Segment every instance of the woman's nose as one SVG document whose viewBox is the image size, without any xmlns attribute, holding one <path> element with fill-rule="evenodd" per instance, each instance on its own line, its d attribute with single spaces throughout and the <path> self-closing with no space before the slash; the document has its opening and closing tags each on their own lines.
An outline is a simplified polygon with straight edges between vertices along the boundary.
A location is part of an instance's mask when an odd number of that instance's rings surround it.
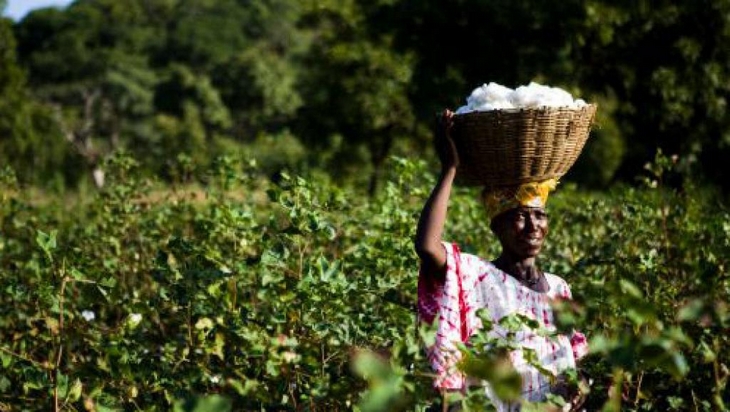
<svg viewBox="0 0 730 412">
<path fill-rule="evenodd" d="M 538 225 L 537 223 L 537 219 L 535 216 L 529 215 L 525 221 L 525 228 L 528 232 L 532 232 L 537 230 Z"/>
</svg>

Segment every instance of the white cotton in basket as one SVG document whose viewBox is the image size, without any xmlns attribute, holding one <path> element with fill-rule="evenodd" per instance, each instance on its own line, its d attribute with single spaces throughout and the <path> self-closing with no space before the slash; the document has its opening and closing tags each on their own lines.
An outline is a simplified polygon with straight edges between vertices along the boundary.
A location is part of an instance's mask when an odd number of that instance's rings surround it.
<svg viewBox="0 0 730 412">
<path fill-rule="evenodd" d="M 587 105 L 583 99 L 574 99 L 570 93 L 560 88 L 547 86 L 532 82 L 528 85 L 519 86 L 514 90 L 496 83 L 490 82 L 474 89 L 467 99 L 467 104 L 458 108 L 456 113 L 460 114 L 475 111 L 487 111 L 501 109 L 544 107 L 560 107 L 579 108 Z"/>
</svg>

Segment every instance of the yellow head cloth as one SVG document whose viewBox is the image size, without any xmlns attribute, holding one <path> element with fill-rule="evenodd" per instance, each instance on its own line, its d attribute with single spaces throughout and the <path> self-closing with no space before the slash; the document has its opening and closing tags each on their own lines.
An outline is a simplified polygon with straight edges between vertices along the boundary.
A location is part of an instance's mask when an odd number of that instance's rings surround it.
<svg viewBox="0 0 730 412">
<path fill-rule="evenodd" d="M 532 182 L 526 183 L 516 186 L 493 189 L 485 188 L 482 193 L 482 200 L 490 219 L 510 209 L 521 206 L 534 207 L 545 207 L 548 197 L 550 191 L 556 188 L 558 182 L 555 178 L 537 182 Z"/>
</svg>

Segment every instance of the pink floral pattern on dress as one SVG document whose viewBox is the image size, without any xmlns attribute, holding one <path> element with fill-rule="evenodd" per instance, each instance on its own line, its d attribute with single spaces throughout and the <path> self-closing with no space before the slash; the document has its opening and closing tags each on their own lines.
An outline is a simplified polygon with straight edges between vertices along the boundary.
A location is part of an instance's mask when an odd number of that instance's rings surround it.
<svg viewBox="0 0 730 412">
<path fill-rule="evenodd" d="M 550 289 L 544 293 L 532 290 L 513 277 L 503 272 L 491 263 L 471 254 L 461 254 L 457 245 L 443 242 L 447 257 L 447 269 L 445 278 L 441 281 L 419 274 L 418 291 L 418 314 L 421 321 L 431 324 L 438 318 L 435 343 L 427 349 L 428 360 L 436 374 L 434 386 L 439 389 L 459 390 L 465 387 L 465 376 L 455 368 L 461 354 L 456 348 L 456 343 L 466 342 L 473 333 L 481 327 L 481 320 L 475 315 L 479 308 L 487 308 L 495 326 L 489 335 L 493 337 L 505 337 L 507 332 L 497 324 L 502 317 L 514 314 L 521 314 L 539 322 L 541 326 L 549 330 L 555 330 L 551 301 L 558 299 L 572 299 L 570 288 L 561 277 L 545 273 Z M 585 335 L 574 331 L 570 336 L 562 335 L 555 337 L 542 336 L 529 330 L 517 332 L 516 340 L 521 347 L 534 350 L 542 366 L 556 375 L 565 370 L 576 366 L 576 360 L 586 355 L 588 350 Z M 523 378 L 523 400 L 542 401 L 550 388 L 550 378 L 541 373 L 524 359 L 522 350 L 515 350 L 510 355 L 513 365 Z M 519 410 L 519 405 L 499 402 L 486 387 L 487 393 L 499 411 Z"/>
</svg>

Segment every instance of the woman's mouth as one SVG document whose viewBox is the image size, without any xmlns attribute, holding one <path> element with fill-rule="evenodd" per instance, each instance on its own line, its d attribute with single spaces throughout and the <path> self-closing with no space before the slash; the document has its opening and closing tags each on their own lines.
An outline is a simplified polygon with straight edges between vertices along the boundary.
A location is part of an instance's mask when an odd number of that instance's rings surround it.
<svg viewBox="0 0 730 412">
<path fill-rule="evenodd" d="M 524 242 L 532 246 L 539 246 L 542 242 L 542 238 L 538 237 L 529 237 L 527 238 L 523 238 L 523 242 Z"/>
</svg>

